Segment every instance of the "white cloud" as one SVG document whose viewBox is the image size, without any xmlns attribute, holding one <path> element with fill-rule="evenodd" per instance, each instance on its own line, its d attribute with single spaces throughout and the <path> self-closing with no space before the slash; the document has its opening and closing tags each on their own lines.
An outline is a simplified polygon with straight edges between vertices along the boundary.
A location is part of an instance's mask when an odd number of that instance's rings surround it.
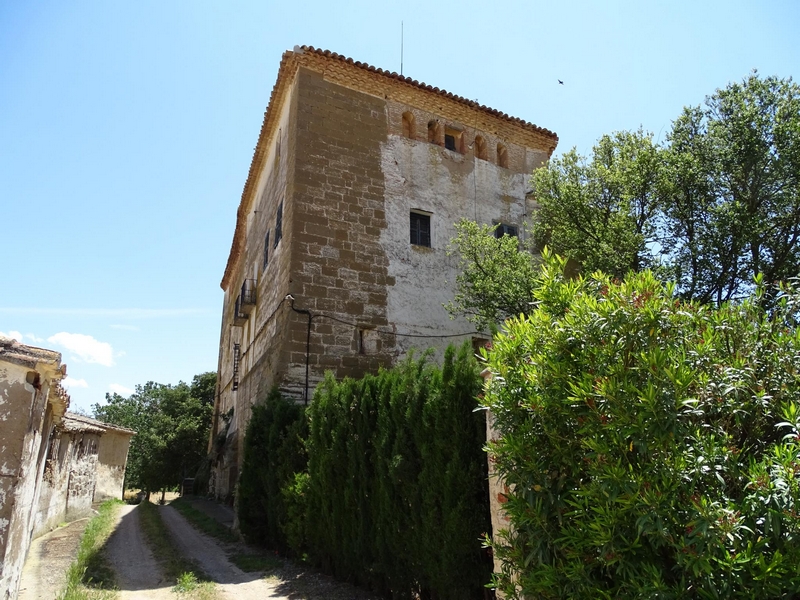
<svg viewBox="0 0 800 600">
<path fill-rule="evenodd" d="M 116 383 L 113 383 L 108 386 L 110 392 L 118 394 L 122 396 L 129 396 L 134 393 L 135 390 L 128 388 Z"/>
<path fill-rule="evenodd" d="M 109 367 L 114 365 L 112 345 L 105 342 L 101 342 L 89 335 L 60 332 L 48 338 L 49 342 L 62 346 L 71 352 L 76 357 L 72 360 L 78 360 L 90 363 L 95 363 Z"/>
<path fill-rule="evenodd" d="M 88 388 L 89 386 L 85 379 L 77 379 L 67 376 L 61 381 L 61 385 L 68 390 L 72 388 Z"/>
<path fill-rule="evenodd" d="M 12 330 L 7 333 L 0 331 L 0 336 L 14 339 L 21 343 L 22 343 L 23 339 L 23 335 L 18 331 Z"/>
<path fill-rule="evenodd" d="M 113 329 L 131 331 L 139 331 L 140 329 L 138 326 L 122 324 L 113 324 L 109 326 Z"/>
<path fill-rule="evenodd" d="M 30 333 L 28 333 L 23 336 L 31 340 L 32 342 L 37 343 L 41 343 L 45 341 L 44 339 L 39 337 L 34 334 Z"/>
</svg>

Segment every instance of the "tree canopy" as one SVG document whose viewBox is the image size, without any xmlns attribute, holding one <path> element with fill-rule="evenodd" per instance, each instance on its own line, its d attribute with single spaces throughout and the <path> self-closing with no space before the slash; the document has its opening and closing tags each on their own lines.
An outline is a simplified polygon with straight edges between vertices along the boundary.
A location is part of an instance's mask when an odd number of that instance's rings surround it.
<svg viewBox="0 0 800 600">
<path fill-rule="evenodd" d="M 537 247 L 549 246 L 554 252 L 578 262 L 586 274 L 598 269 L 617 277 L 652 266 L 663 278 L 676 281 L 679 296 L 714 303 L 743 297 L 752 290 L 754 275 L 761 274 L 765 284 L 774 284 L 800 273 L 800 87 L 789 79 L 763 78 L 754 72 L 740 83 L 733 83 L 706 98 L 704 106 L 687 107 L 673 123 L 664 143 L 657 143 L 651 134 L 639 130 L 602 136 L 587 159 L 573 149 L 535 172 L 531 182 L 538 209 L 534 215 L 533 238 Z"/>
<path fill-rule="evenodd" d="M 96 418 L 104 422 L 126 427 L 137 431 L 131 442 L 126 473 L 126 486 L 139 488 L 149 492 L 177 486 L 184 477 L 193 476 L 206 452 L 213 408 L 216 373 L 209 372 L 194 376 L 191 384 L 180 382 L 176 385 L 167 385 L 151 382 L 136 386 L 135 392 L 127 397 L 116 394 L 106 394 L 106 405 L 94 404 L 93 409 Z"/>
</svg>

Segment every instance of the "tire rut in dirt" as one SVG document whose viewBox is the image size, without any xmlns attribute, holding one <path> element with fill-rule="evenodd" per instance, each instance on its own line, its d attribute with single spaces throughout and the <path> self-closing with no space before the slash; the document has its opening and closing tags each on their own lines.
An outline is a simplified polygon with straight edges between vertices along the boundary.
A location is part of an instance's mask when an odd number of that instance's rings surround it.
<svg viewBox="0 0 800 600">
<path fill-rule="evenodd" d="M 137 506 L 126 505 L 120 508 L 119 522 L 114 532 L 109 539 L 106 548 L 106 557 L 113 567 L 116 574 L 116 583 L 121 591 L 153 590 L 170 587 L 164 576 L 160 567 L 146 544 L 141 528 Z"/>
<path fill-rule="evenodd" d="M 234 584 L 246 582 L 252 580 L 254 576 L 244 573 L 227 559 L 225 552 L 214 540 L 200 533 L 185 520 L 177 510 L 167 505 L 159 507 L 159 511 L 173 541 L 183 555 L 194 562 L 215 582 L 225 584 L 233 583 Z"/>
</svg>

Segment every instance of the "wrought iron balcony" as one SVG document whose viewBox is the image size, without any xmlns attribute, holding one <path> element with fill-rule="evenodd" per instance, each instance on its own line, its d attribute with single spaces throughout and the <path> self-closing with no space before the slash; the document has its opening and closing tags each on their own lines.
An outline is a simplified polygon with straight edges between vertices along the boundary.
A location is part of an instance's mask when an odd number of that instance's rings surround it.
<svg viewBox="0 0 800 600">
<path fill-rule="evenodd" d="M 255 279 L 245 279 L 243 282 L 239 298 L 241 299 L 240 303 L 242 311 L 248 315 L 256 303 L 256 283 Z"/>
<path fill-rule="evenodd" d="M 233 324 L 236 326 L 240 326 L 244 325 L 247 321 L 249 316 L 249 311 L 245 312 L 242 308 L 242 302 L 241 304 L 242 296 L 238 295 L 235 304 L 233 320 Z"/>
</svg>

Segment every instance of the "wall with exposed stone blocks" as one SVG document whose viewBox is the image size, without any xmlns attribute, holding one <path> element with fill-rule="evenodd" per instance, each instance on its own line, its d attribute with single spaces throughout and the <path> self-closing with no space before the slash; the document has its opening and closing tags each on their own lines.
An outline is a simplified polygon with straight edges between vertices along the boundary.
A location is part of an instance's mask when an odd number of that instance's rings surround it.
<svg viewBox="0 0 800 600">
<path fill-rule="evenodd" d="M 338 377 L 358 376 L 392 364 L 412 348 L 442 347 L 475 337 L 474 327 L 463 319 L 451 320 L 442 305 L 452 298 L 458 258 L 446 255 L 448 242 L 455 234 L 454 223 L 462 218 L 516 225 L 525 238 L 524 222 L 532 206 L 525 196 L 529 174 L 549 157 L 558 139 L 537 127 L 490 114 L 481 108 L 309 52 L 285 55 L 242 199 L 233 248 L 223 283 L 226 287 L 221 335 L 218 393 L 210 449 L 215 454 L 212 491 L 219 499 L 233 497 L 245 430 L 253 404 L 264 398 L 273 385 L 299 400 L 305 399 L 307 357 L 309 395 L 328 369 Z M 234 305 L 244 279 L 257 280 L 257 304 L 243 326 L 233 326 Z M 414 209 L 431 214 L 432 244 L 430 248 L 409 244 L 409 214 Z M 443 136 L 429 144 L 427 124 L 432 121 L 459 133 L 460 153 L 443 148 Z M 279 202 L 283 202 L 283 239 L 274 248 L 275 213 Z M 237 391 L 233 391 L 233 346 L 240 343 L 241 355 Z M 413 114 L 415 127 L 410 139 L 403 132 L 403 113 Z M 314 314 L 308 339 L 308 315 L 293 311 L 285 295 L 292 294 L 295 308 Z M 475 138 L 480 135 L 486 147 L 485 159 L 475 156 Z M 497 144 L 506 147 L 507 167 L 498 166 Z M 264 236 L 270 230 L 269 263 L 263 267 Z M 215 439 L 227 431 L 227 442 L 218 448 Z M 220 417 L 234 409 L 229 427 Z"/>
</svg>

